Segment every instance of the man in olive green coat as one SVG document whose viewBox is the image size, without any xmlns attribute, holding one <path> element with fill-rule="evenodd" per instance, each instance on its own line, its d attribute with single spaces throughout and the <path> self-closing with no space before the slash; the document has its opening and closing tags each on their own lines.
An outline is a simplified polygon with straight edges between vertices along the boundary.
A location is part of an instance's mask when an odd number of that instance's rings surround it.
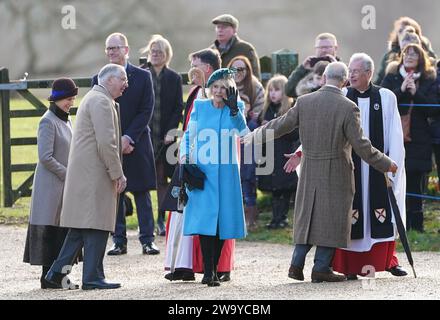
<svg viewBox="0 0 440 320">
<path fill-rule="evenodd" d="M 326 85 L 316 92 L 298 98 L 296 105 L 283 116 L 269 122 L 244 138 L 244 142 L 248 143 L 254 138 L 258 144 L 264 141 L 268 130 L 273 130 L 275 139 L 299 127 L 301 144 L 303 148 L 302 165 L 295 205 L 294 234 L 295 247 L 288 276 L 297 280 L 304 280 L 303 269 L 306 255 L 313 245 L 317 246 L 312 274 L 312 283 L 325 281 L 334 282 L 346 280 L 344 276 L 334 274 L 330 268 L 335 248 L 347 246 L 350 238 L 351 223 L 350 215 L 354 192 L 353 163 L 351 159 L 352 147 L 361 158 L 380 172 L 395 172 L 398 168 L 391 159 L 372 146 L 370 141 L 364 137 L 360 124 L 359 111 L 358 107 L 343 95 L 341 90 L 347 79 L 348 71 L 344 63 L 334 62 L 328 65 L 324 74 Z"/>
<path fill-rule="evenodd" d="M 222 67 L 226 67 L 234 57 L 242 55 L 248 58 L 251 63 L 253 73 L 257 78 L 261 80 L 261 76 L 259 58 L 253 45 L 240 39 L 237 34 L 239 22 L 235 17 L 229 14 L 223 14 L 213 19 L 212 22 L 215 26 L 216 35 L 216 39 L 214 43 L 210 48 L 218 50 L 221 56 Z"/>
</svg>

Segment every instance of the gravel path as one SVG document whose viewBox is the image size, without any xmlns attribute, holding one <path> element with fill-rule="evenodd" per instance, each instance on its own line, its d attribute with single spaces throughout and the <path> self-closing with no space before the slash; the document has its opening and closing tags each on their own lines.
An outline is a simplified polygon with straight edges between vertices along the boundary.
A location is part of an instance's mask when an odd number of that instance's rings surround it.
<svg viewBox="0 0 440 320">
<path fill-rule="evenodd" d="M 90 291 L 74 290 L 40 290 L 39 285 L 40 267 L 28 265 L 22 262 L 26 229 L 21 227 L 0 226 L 0 241 L 2 245 L 0 257 L 0 299 L 211 299 L 276 299 L 285 300 L 308 299 L 440 299 L 440 253 L 418 252 L 413 254 L 415 261 L 418 278 L 414 279 L 412 275 L 402 278 L 396 278 L 385 272 L 378 273 L 375 280 L 359 280 L 333 284 L 329 283 L 315 284 L 311 283 L 310 276 L 314 252 L 309 253 L 304 272 L 306 278 L 304 282 L 299 282 L 286 277 L 291 255 L 292 246 L 241 241 L 237 243 L 235 269 L 232 273 L 232 281 L 213 289 L 199 283 L 203 275 L 196 275 L 197 282 L 170 282 L 163 278 L 164 238 L 158 236 L 157 243 L 162 251 L 158 256 L 142 256 L 135 232 L 129 232 L 128 254 L 120 257 L 106 257 L 104 263 L 107 279 L 122 282 L 122 288 L 115 290 L 94 290 Z M 74 267 L 70 277 L 76 284 L 81 282 L 81 265 Z M 398 253 L 401 264 L 407 269 L 410 269 L 404 254 Z"/>
</svg>

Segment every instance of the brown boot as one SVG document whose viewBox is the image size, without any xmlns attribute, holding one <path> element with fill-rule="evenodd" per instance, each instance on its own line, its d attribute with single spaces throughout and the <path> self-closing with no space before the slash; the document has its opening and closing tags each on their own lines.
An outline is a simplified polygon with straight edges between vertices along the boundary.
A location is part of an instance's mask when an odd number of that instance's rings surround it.
<svg viewBox="0 0 440 320">
<path fill-rule="evenodd" d="M 346 277 L 343 275 L 338 275 L 330 271 L 331 272 L 318 272 L 312 271 L 311 277 L 313 283 L 330 282 L 341 282 L 346 280 Z"/>
<path fill-rule="evenodd" d="M 304 279 L 303 271 L 301 268 L 291 265 L 288 272 L 288 277 L 296 280 L 303 281 Z"/>
<path fill-rule="evenodd" d="M 247 223 L 247 229 L 252 232 L 256 230 L 257 228 L 257 222 L 258 210 L 256 206 L 250 206 L 245 208 L 246 219 Z"/>
</svg>

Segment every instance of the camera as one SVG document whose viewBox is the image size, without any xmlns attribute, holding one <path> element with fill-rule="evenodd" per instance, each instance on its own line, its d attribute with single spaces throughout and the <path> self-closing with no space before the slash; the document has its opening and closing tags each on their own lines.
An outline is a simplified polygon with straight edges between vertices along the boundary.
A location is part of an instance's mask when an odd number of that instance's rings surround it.
<svg viewBox="0 0 440 320">
<path fill-rule="evenodd" d="M 313 68 L 316 63 L 320 61 L 328 61 L 330 63 L 334 61 L 328 56 L 324 56 L 322 57 L 312 57 L 310 60 L 310 66 Z"/>
</svg>

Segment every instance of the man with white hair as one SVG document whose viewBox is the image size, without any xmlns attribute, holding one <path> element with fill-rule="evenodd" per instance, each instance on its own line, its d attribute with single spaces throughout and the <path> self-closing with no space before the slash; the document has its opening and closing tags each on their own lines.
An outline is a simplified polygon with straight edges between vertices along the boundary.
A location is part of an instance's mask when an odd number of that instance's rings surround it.
<svg viewBox="0 0 440 320">
<path fill-rule="evenodd" d="M 382 173 L 376 170 L 360 159 L 354 151 L 353 156 L 356 192 L 354 198 L 351 215 L 351 240 L 348 246 L 343 249 L 336 249 L 333 265 L 333 270 L 346 274 L 349 280 L 356 280 L 358 275 L 365 275 L 372 271 L 371 266 L 374 268 L 374 272 L 388 271 L 395 276 L 404 276 L 408 274 L 399 265 L 395 250 L 396 227 L 393 215 L 398 213 L 392 211 L 388 198 L 386 182 Z M 389 175 L 389 179 L 393 182 L 393 190 L 396 196 L 402 220 L 405 221 L 405 197 L 406 189 L 405 166 L 404 162 L 405 156 L 402 128 L 395 94 L 390 90 L 372 84 L 371 80 L 374 73 L 374 63 L 371 57 L 364 53 L 354 53 L 350 59 L 349 68 L 349 75 L 350 87 L 343 89 L 343 93 L 359 107 L 361 116 L 361 123 L 365 136 L 371 140 L 372 145 L 395 160 L 399 169 L 395 175 Z"/>
<path fill-rule="evenodd" d="M 288 276 L 299 281 L 304 281 L 303 270 L 306 256 L 313 245 L 317 246 L 311 277 L 313 282 L 337 282 L 346 280 L 344 276 L 334 274 L 330 267 L 335 248 L 348 246 L 350 231 L 350 215 L 354 189 L 353 166 L 351 158 L 352 147 L 365 161 L 381 172 L 396 172 L 397 166 L 390 158 L 372 146 L 370 141 L 364 137 L 359 120 L 359 110 L 355 104 L 343 95 L 341 89 L 346 83 L 348 70 L 344 63 L 334 62 L 328 65 L 324 73 L 325 86 L 313 93 L 299 97 L 294 107 L 281 117 L 275 119 L 244 137 L 244 143 L 249 143 L 254 139 L 259 143 L 268 142 L 267 131 L 273 129 L 273 136 L 269 139 L 275 139 L 299 128 L 302 145 L 302 167 L 295 204 L 294 233 L 295 247 Z"/>
<path fill-rule="evenodd" d="M 103 261 L 109 232 L 114 232 L 115 226 L 118 195 L 125 189 L 127 181 L 123 173 L 121 161 L 122 154 L 119 124 L 119 107 L 115 100 L 126 90 L 128 81 L 124 67 L 114 64 L 108 64 L 99 71 L 97 84 L 84 97 L 78 109 L 69 156 L 60 222 L 60 226 L 70 228 L 58 257 L 51 267 L 45 278 L 50 283 L 70 289 L 77 287 L 67 282 L 66 274 L 70 272 L 72 265 L 81 249 L 84 248 L 84 254 L 82 284 L 82 290 L 99 289 L 112 289 L 121 287 L 119 283 L 110 283 L 105 280 Z"/>
</svg>

